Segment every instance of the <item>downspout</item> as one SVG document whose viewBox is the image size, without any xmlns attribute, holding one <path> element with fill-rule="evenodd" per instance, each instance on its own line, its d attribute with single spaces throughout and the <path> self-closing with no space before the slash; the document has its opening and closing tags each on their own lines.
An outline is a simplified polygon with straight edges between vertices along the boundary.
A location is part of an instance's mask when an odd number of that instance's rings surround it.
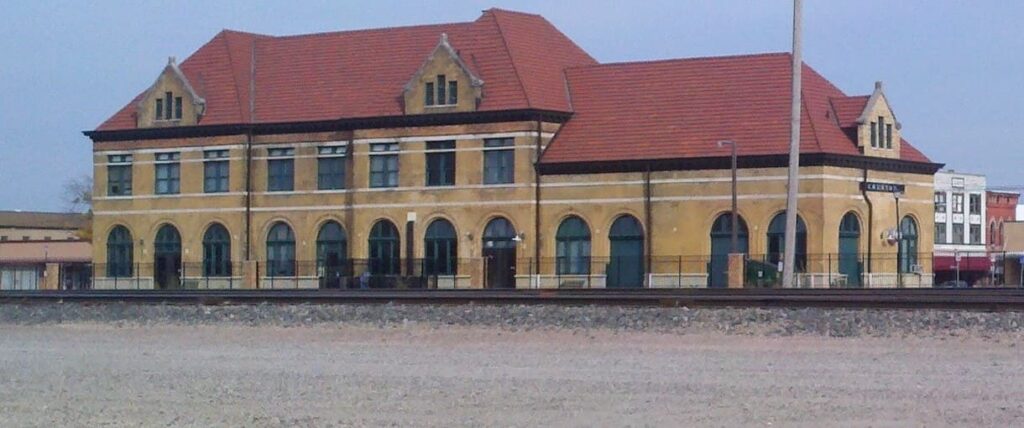
<svg viewBox="0 0 1024 428">
<path fill-rule="evenodd" d="M 872 273 L 872 259 L 873 223 L 873 205 L 868 195 L 868 193 L 864 184 L 861 184 L 861 193 L 868 207 L 867 234 L 867 251 L 866 270 L 868 274 Z M 863 176 L 862 183 L 866 183 L 868 178 L 867 176 L 868 172 L 867 168 L 863 168 Z"/>
<path fill-rule="evenodd" d="M 652 222 L 651 187 L 651 175 L 650 166 L 648 165 L 644 173 L 644 197 L 645 225 L 644 229 L 645 237 L 645 271 L 648 278 L 650 277 L 652 262 L 652 245 L 651 238 Z"/>
<path fill-rule="evenodd" d="M 539 272 L 540 260 L 540 210 L 541 188 L 541 176 L 539 172 L 539 159 L 542 152 L 542 141 L 541 137 L 542 131 L 542 124 L 540 119 L 536 119 L 535 150 L 534 171 L 535 177 L 534 226 L 534 246 L 533 257 L 536 262 L 537 267 L 536 272 L 529 272 L 532 274 Z"/>
<path fill-rule="evenodd" d="M 252 146 L 253 134 L 251 126 L 246 133 L 246 142 L 245 149 L 246 153 L 245 184 L 245 260 L 248 261 L 252 260 L 251 255 L 251 208 L 252 204 L 251 197 L 252 184 L 251 179 Z"/>
<path fill-rule="evenodd" d="M 252 160 L 253 126 L 255 122 L 255 82 L 256 60 L 256 48 L 254 39 L 251 48 L 249 86 L 249 126 L 246 133 L 246 148 L 245 201 L 245 231 L 246 235 L 245 242 L 245 257 L 246 261 L 252 260 L 251 247 L 251 232 L 252 218 L 251 214 L 252 202 L 251 191 L 252 193 L 252 176 L 251 172 Z"/>
</svg>

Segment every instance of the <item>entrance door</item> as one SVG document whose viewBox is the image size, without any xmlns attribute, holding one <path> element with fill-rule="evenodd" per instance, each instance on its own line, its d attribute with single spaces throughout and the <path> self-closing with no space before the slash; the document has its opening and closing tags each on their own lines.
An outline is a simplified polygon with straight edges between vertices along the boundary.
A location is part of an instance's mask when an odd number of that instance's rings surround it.
<svg viewBox="0 0 1024 428">
<path fill-rule="evenodd" d="M 625 215 L 618 218 L 613 224 L 609 232 L 610 246 L 610 259 L 606 271 L 608 288 L 638 288 L 643 287 L 645 274 L 644 257 L 644 237 L 639 222 L 633 216 Z"/>
<path fill-rule="evenodd" d="M 839 243 L 838 247 L 839 253 L 839 273 L 846 276 L 846 282 L 848 286 L 859 287 L 861 284 L 861 267 L 859 257 L 859 222 L 855 214 L 851 213 L 847 213 L 841 220 L 839 231 Z"/>
<path fill-rule="evenodd" d="M 516 251 L 515 230 L 507 219 L 499 217 L 490 221 L 485 229 L 483 237 L 483 249 L 482 253 L 486 266 L 485 288 L 515 288 L 516 266 Z"/>
<path fill-rule="evenodd" d="M 724 213 L 718 217 L 714 223 L 710 234 L 711 244 L 711 255 L 708 269 L 709 275 L 709 281 L 708 286 L 714 288 L 723 288 L 728 286 L 728 256 L 731 251 L 731 238 L 732 218 L 731 213 Z M 738 232 L 737 253 L 748 253 L 748 233 L 746 225 L 742 217 L 738 217 Z"/>
<path fill-rule="evenodd" d="M 181 288 L 180 276 L 181 272 L 181 244 L 180 235 L 176 229 L 170 225 L 164 225 L 158 232 L 154 244 L 154 278 L 158 289 L 176 289 Z"/>
</svg>

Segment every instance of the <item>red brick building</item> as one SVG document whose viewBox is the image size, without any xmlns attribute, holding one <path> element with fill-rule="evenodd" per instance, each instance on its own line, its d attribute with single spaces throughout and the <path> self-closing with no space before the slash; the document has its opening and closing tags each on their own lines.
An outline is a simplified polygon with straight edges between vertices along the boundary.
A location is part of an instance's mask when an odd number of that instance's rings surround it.
<svg viewBox="0 0 1024 428">
<path fill-rule="evenodd" d="M 987 192 L 986 205 L 987 210 L 986 221 L 988 237 L 988 249 L 992 252 L 999 252 L 1003 251 L 1004 238 L 1003 233 L 1003 223 L 1019 220 L 1015 216 L 1020 194 L 1015 192 L 999 191 L 993 191 L 991 190 Z"/>
</svg>

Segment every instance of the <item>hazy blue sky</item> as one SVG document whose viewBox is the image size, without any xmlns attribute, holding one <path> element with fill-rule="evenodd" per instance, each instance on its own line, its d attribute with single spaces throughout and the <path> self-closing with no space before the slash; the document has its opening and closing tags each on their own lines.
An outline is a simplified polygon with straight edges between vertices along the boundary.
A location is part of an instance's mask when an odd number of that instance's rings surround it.
<svg viewBox="0 0 1024 428">
<path fill-rule="evenodd" d="M 223 28 L 277 35 L 474 20 L 484 8 L 498 7 L 542 14 L 601 62 L 606 62 L 783 51 L 791 49 L 791 4 L 789 0 L 695 1 L 380 1 L 312 1 L 262 2 L 240 1 L 160 1 L 92 2 L 6 1 L 0 19 L 0 209 L 59 210 L 62 184 L 68 177 L 91 173 L 90 142 L 80 132 L 94 127 L 150 85 L 170 55 L 185 58 Z M 992 185 L 1024 185 L 1024 140 L 1017 135 L 1024 120 L 1024 1 L 972 1 L 810 0 L 805 3 L 804 60 L 849 94 L 869 94 L 875 80 L 883 80 L 905 136 L 934 160 L 959 170 L 986 173 Z"/>
</svg>

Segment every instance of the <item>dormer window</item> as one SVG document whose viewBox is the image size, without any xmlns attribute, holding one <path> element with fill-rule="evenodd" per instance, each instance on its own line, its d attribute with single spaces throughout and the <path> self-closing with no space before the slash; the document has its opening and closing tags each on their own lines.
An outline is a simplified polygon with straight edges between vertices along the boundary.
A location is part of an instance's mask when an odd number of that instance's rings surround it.
<svg viewBox="0 0 1024 428">
<path fill-rule="evenodd" d="M 892 132 L 892 123 L 886 123 L 884 116 L 879 116 L 877 122 L 870 122 L 871 134 L 871 146 L 874 148 L 892 149 L 892 141 L 893 137 Z"/>
<path fill-rule="evenodd" d="M 453 106 L 458 104 L 458 84 L 456 80 L 447 80 L 446 75 L 436 75 L 436 82 L 425 82 L 425 106 Z"/>
<path fill-rule="evenodd" d="M 155 120 L 182 120 L 182 97 L 180 96 L 175 97 L 172 92 L 166 92 L 164 97 L 155 99 Z"/>
</svg>

